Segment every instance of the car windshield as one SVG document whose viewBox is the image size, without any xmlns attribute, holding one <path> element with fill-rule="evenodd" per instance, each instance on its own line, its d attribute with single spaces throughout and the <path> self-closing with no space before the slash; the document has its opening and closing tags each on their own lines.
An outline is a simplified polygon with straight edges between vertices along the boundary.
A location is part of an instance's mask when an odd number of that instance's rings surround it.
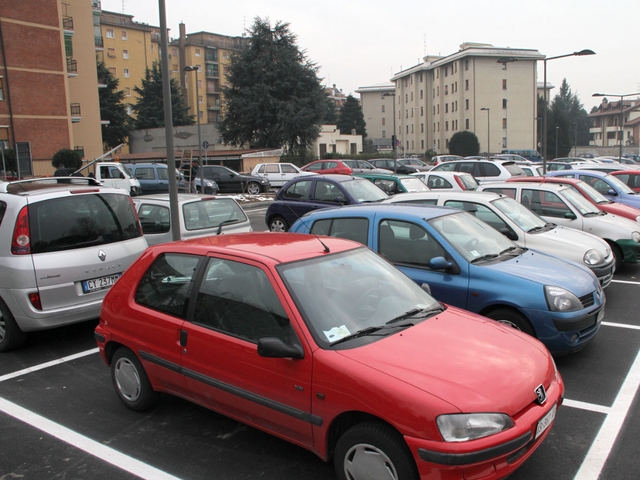
<svg viewBox="0 0 640 480">
<path fill-rule="evenodd" d="M 401 178 L 400 181 L 407 191 L 408 192 L 418 192 L 429 191 L 429 189 L 424 182 L 417 178 Z"/>
<path fill-rule="evenodd" d="M 439 217 L 429 220 L 434 229 L 441 235 L 469 262 L 477 262 L 481 260 L 497 258 L 507 252 L 517 249 L 517 245 L 485 222 L 466 212 L 460 212 Z"/>
<path fill-rule="evenodd" d="M 362 342 L 344 341 L 348 338 L 364 338 L 365 333 L 367 342 L 401 331 L 403 327 L 410 326 L 442 310 L 440 304 L 430 295 L 392 265 L 367 248 L 358 248 L 353 250 L 280 265 L 278 270 L 317 343 L 324 349 L 339 343 L 341 348 L 352 348 Z"/>
<path fill-rule="evenodd" d="M 607 204 L 611 201 L 603 195 L 592 187 L 587 183 L 581 180 L 578 183 L 581 189 L 581 192 L 585 197 L 590 199 L 597 204 Z"/>
<path fill-rule="evenodd" d="M 629 194 L 634 195 L 635 193 L 630 187 L 614 176 L 612 175 L 607 175 L 606 177 L 606 181 L 608 182 L 619 190 L 626 194 Z"/>
<path fill-rule="evenodd" d="M 573 207 L 579 211 L 581 215 L 587 215 L 600 214 L 601 210 L 590 202 L 576 190 L 572 187 L 566 188 L 561 191 L 562 195 Z"/>
<path fill-rule="evenodd" d="M 536 214 L 518 202 L 510 198 L 500 198 L 491 202 L 493 206 L 515 223 L 522 229 L 527 232 L 531 230 L 545 227 L 548 223 Z"/>
<path fill-rule="evenodd" d="M 358 202 L 361 203 L 378 202 L 388 198 L 388 195 L 378 187 L 368 180 L 360 179 L 355 179 L 341 182 L 342 187 Z"/>
</svg>

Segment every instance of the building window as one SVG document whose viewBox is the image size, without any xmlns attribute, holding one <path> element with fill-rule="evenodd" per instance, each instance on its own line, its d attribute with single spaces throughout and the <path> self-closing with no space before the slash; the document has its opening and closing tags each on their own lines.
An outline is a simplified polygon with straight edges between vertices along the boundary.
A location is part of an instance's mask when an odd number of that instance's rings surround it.
<svg viewBox="0 0 640 480">
<path fill-rule="evenodd" d="M 124 71 L 124 78 L 130 78 L 130 73 L 129 69 L 125 68 Z"/>
<path fill-rule="evenodd" d="M 129 57 L 129 55 L 128 50 L 123 50 L 123 59 L 128 59 Z"/>
<path fill-rule="evenodd" d="M 154 50 L 154 44 L 152 44 L 154 43 L 150 44 L 150 50 L 153 54 Z"/>
<path fill-rule="evenodd" d="M 469 99 L 465 99 L 465 110 L 469 110 Z"/>
<path fill-rule="evenodd" d="M 196 57 L 200 57 L 201 55 L 201 50 L 198 48 L 196 48 L 195 51 L 195 55 Z"/>
<path fill-rule="evenodd" d="M 117 71 L 115 67 L 109 67 L 109 71 L 113 77 L 117 78 Z"/>
<path fill-rule="evenodd" d="M 106 32 L 106 37 L 109 38 L 114 38 L 114 30 L 112 29 L 107 29 Z"/>
<path fill-rule="evenodd" d="M 172 71 L 174 72 L 178 72 L 178 66 L 177 64 L 173 64 L 172 67 Z"/>
<path fill-rule="evenodd" d="M 386 131 L 384 130 L 382 130 L 382 138 L 386 138 Z"/>
<path fill-rule="evenodd" d="M 386 119 L 383 117 L 381 120 L 381 125 L 385 125 L 386 124 L 385 121 Z"/>
<path fill-rule="evenodd" d="M 502 70 L 507 70 L 507 63 L 505 62 L 503 63 L 502 64 Z"/>
<path fill-rule="evenodd" d="M 502 128 L 505 129 L 507 128 L 507 118 L 503 118 L 502 121 Z"/>
<path fill-rule="evenodd" d="M 469 60 L 467 60 L 469 59 L 465 60 L 465 70 L 468 71 L 469 69 Z"/>
<path fill-rule="evenodd" d="M 439 109 L 440 104 L 437 104 L 436 108 L 437 110 L 437 112 L 435 113 L 439 114 L 440 112 L 440 107 Z"/>
<path fill-rule="evenodd" d="M 469 130 L 469 119 L 466 119 L 465 122 L 465 129 L 468 130 Z"/>
<path fill-rule="evenodd" d="M 381 112 L 384 113 L 385 111 L 385 105 L 382 105 L 381 108 Z"/>
<path fill-rule="evenodd" d="M 413 135 L 414 131 L 414 126 L 415 125 L 411 124 L 411 132 Z"/>
<path fill-rule="evenodd" d="M 130 87 L 125 87 L 124 90 L 124 95 L 128 97 L 131 96 L 131 91 Z"/>
<path fill-rule="evenodd" d="M 116 53 L 114 48 L 108 48 L 107 51 L 107 56 L 110 58 L 114 58 L 116 57 Z"/>
<path fill-rule="evenodd" d="M 410 100 L 413 101 L 413 92 L 411 92 L 410 95 Z"/>
<path fill-rule="evenodd" d="M 122 40 L 127 40 L 127 31 L 122 31 L 121 34 L 122 34 L 121 36 Z"/>
<path fill-rule="evenodd" d="M 502 102 L 502 108 L 505 109 L 507 108 L 507 99 L 503 99 Z"/>
<path fill-rule="evenodd" d="M 198 96 L 198 103 L 201 104 L 203 103 L 203 98 L 202 96 Z"/>
<path fill-rule="evenodd" d="M 437 86 L 436 93 L 437 96 L 440 96 L 439 86 Z"/>
<path fill-rule="evenodd" d="M 421 149 L 424 150 L 424 140 L 421 140 Z"/>
<path fill-rule="evenodd" d="M 445 113 L 448 113 L 449 110 L 448 105 L 450 104 L 446 103 L 445 104 Z"/>
<path fill-rule="evenodd" d="M 423 90 L 420 90 L 420 99 L 422 100 L 424 98 L 423 95 Z"/>
<path fill-rule="evenodd" d="M 448 95 L 449 91 L 448 93 L 448 85 L 445 85 L 444 88 L 444 95 Z"/>
<path fill-rule="evenodd" d="M 507 147 L 507 138 L 505 137 L 503 137 L 502 142 L 502 147 L 505 148 Z"/>
<path fill-rule="evenodd" d="M 420 129 L 421 133 L 424 133 L 424 125 L 422 122 L 420 125 Z"/>
<path fill-rule="evenodd" d="M 469 81 L 467 78 L 465 81 L 465 90 L 469 90 Z"/>
<path fill-rule="evenodd" d="M 423 81 L 423 73 L 420 73 L 419 76 L 419 82 L 422 83 Z"/>
<path fill-rule="evenodd" d="M 178 49 L 176 48 L 172 48 L 172 51 L 171 52 L 173 56 L 177 56 L 178 54 Z"/>
<path fill-rule="evenodd" d="M 449 122 L 447 121 L 445 121 L 445 131 L 448 131 L 449 129 Z"/>
<path fill-rule="evenodd" d="M 420 108 L 420 115 L 423 116 L 424 116 L 424 108 L 422 105 Z"/>
<path fill-rule="evenodd" d="M 405 103 L 408 103 L 408 94 L 405 94 Z"/>
<path fill-rule="evenodd" d="M 3 77 L 0 76 L 0 100 L 4 100 L 4 84 Z"/>
<path fill-rule="evenodd" d="M 507 89 L 507 81 L 508 80 L 504 79 L 502 81 L 502 89 L 505 90 Z"/>
<path fill-rule="evenodd" d="M 126 109 L 128 115 L 132 115 L 133 111 L 132 109 L 132 105 L 128 105 L 127 104 Z"/>
</svg>

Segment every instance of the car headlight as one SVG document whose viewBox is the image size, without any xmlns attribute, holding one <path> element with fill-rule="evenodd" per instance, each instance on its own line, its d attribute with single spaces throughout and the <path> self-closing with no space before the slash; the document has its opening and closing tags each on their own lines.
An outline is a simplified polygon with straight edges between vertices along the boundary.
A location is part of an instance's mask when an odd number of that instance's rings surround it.
<svg viewBox="0 0 640 480">
<path fill-rule="evenodd" d="M 565 312 L 578 310 L 583 308 L 582 304 L 574 294 L 563 288 L 555 286 L 545 286 L 544 289 L 547 302 L 550 311 L 560 311 Z"/>
<path fill-rule="evenodd" d="M 481 438 L 495 434 L 508 429 L 514 426 L 514 422 L 508 415 L 499 413 L 476 413 L 474 414 L 451 414 L 438 416 L 436 420 L 439 431 L 445 441 L 450 442 L 461 442 Z"/>
<path fill-rule="evenodd" d="M 602 262 L 604 259 L 600 253 L 596 250 L 595 249 L 591 249 L 584 254 L 583 260 L 586 265 L 596 265 Z"/>
<path fill-rule="evenodd" d="M 640 232 L 634 231 L 631 236 L 632 236 L 632 238 L 636 243 L 640 243 Z"/>
<path fill-rule="evenodd" d="M 209 181 L 205 181 L 205 187 L 212 187 L 213 189 L 214 183 Z"/>
</svg>

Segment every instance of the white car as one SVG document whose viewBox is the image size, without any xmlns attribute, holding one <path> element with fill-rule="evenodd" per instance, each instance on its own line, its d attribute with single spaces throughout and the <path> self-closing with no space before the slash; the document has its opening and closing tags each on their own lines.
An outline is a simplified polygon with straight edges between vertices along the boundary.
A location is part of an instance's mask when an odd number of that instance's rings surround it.
<svg viewBox="0 0 640 480">
<path fill-rule="evenodd" d="M 465 210 L 491 226 L 522 247 L 530 248 L 580 264 L 590 269 L 598 278 L 603 288 L 609 285 L 613 277 L 615 261 L 611 248 L 605 241 L 594 235 L 549 223 L 511 198 L 493 193 L 483 192 L 441 191 L 421 193 L 398 194 L 382 202 L 384 203 L 408 203 L 445 206 Z"/>
<path fill-rule="evenodd" d="M 464 158 L 463 157 L 456 155 L 440 155 L 432 157 L 431 161 L 434 166 L 445 162 L 457 160 L 461 160 Z"/>
<path fill-rule="evenodd" d="M 253 231 L 249 220 L 245 213 L 236 200 L 231 197 L 210 196 L 197 194 L 178 194 L 178 212 L 180 224 L 180 239 L 186 239 L 212 235 L 248 232 Z M 133 198 L 147 244 L 152 245 L 174 241 L 171 225 L 170 210 L 170 194 L 157 194 L 137 197 Z"/>
<path fill-rule="evenodd" d="M 525 172 L 527 176 L 532 177 L 538 176 L 542 176 L 542 168 L 539 164 L 531 162 L 526 161 L 524 162 L 516 162 L 517 165 Z"/>
<path fill-rule="evenodd" d="M 470 173 L 477 181 L 480 184 L 505 181 L 514 176 L 526 176 L 526 173 L 513 161 L 495 160 L 480 157 L 476 158 L 468 158 L 461 160 L 456 160 L 445 162 L 434 167 L 430 172 L 451 171 L 456 171 Z"/>
<path fill-rule="evenodd" d="M 302 175 L 315 175 L 315 173 L 302 171 L 300 168 L 293 164 L 289 163 L 262 163 L 256 165 L 251 172 L 252 175 L 262 177 L 268 180 L 272 187 L 280 187 L 292 179 Z"/>
<path fill-rule="evenodd" d="M 439 190 L 443 189 L 448 190 L 453 190 L 464 191 L 462 190 L 472 191 L 476 189 L 479 185 L 473 176 L 468 173 L 460 172 L 419 172 L 410 174 L 419 178 L 432 190 Z"/>
<path fill-rule="evenodd" d="M 636 264 L 640 262 L 640 225 L 632 220 L 603 212 L 585 198 L 571 186 L 559 184 L 506 182 L 480 186 L 478 190 L 489 191 L 506 195 L 516 200 L 547 221 L 593 234 L 605 240 L 610 246 L 615 257 L 616 269 L 624 262 Z"/>
</svg>

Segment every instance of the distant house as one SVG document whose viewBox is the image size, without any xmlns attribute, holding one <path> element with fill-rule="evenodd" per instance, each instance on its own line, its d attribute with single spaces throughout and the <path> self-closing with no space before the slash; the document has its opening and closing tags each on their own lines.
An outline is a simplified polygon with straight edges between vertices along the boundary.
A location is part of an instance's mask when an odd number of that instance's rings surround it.
<svg viewBox="0 0 640 480">
<path fill-rule="evenodd" d="M 362 135 L 354 134 L 349 135 L 341 134 L 336 125 L 322 125 L 319 138 L 314 142 L 312 147 L 315 156 L 321 158 L 328 153 L 337 153 L 347 155 L 354 155 L 363 151 Z"/>
<path fill-rule="evenodd" d="M 623 138 L 623 144 L 628 146 L 639 145 L 640 129 L 640 98 L 615 101 L 611 102 L 605 97 L 597 110 L 589 115 L 593 122 L 590 132 L 592 136 L 589 144 L 595 146 L 613 146 L 620 145 L 620 139 Z M 623 102 L 621 111 L 621 101 Z"/>
</svg>

